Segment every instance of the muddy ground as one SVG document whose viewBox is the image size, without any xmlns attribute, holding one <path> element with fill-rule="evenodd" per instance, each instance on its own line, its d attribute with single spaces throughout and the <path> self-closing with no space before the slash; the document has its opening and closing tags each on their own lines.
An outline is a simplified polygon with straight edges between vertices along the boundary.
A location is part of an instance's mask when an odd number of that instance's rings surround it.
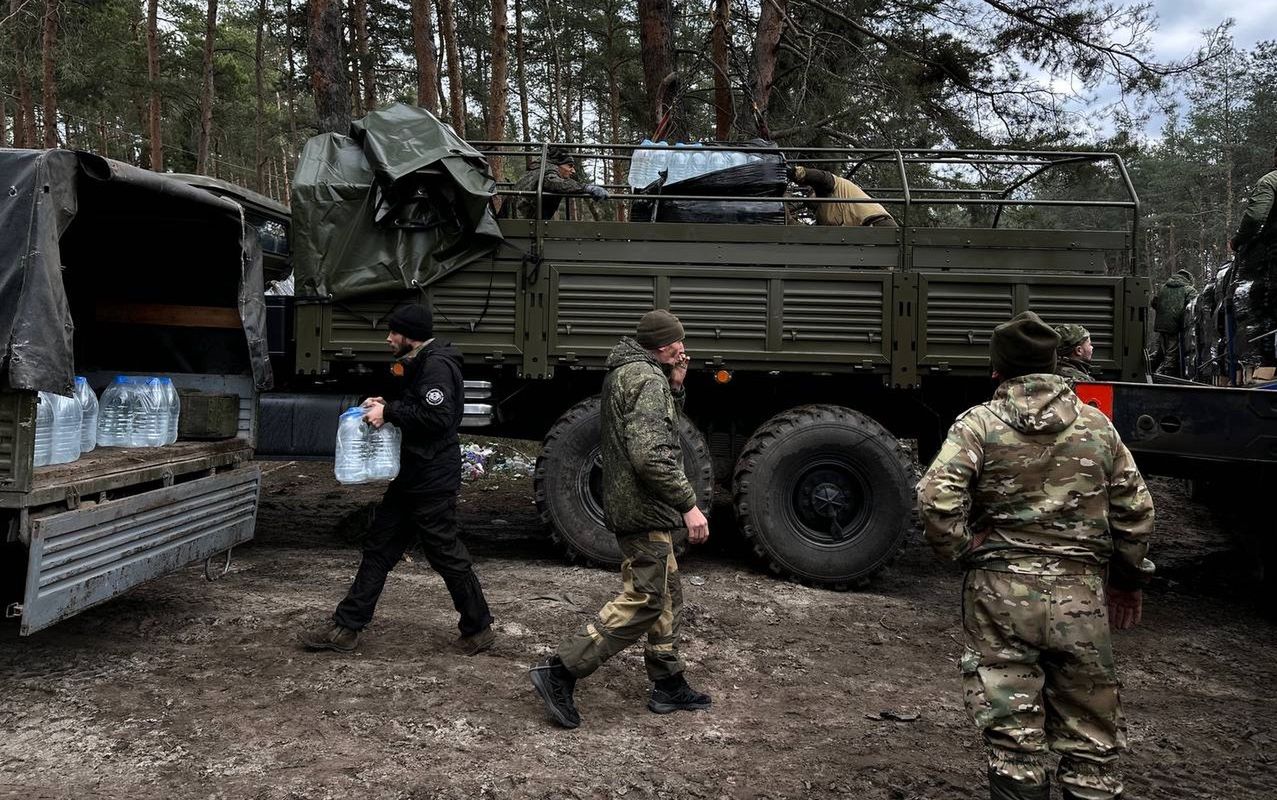
<svg viewBox="0 0 1277 800">
<path fill-rule="evenodd" d="M 0 796 L 30 798 L 801 798 L 985 798 L 980 742 L 962 707 L 957 680 L 959 576 L 913 540 L 897 563 L 863 592 L 833 593 L 774 580 L 743 556 L 720 509 L 711 529 L 716 541 L 685 557 L 685 653 L 692 680 L 715 696 L 712 712 L 658 716 L 646 712 L 641 654 L 627 651 L 582 685 L 577 693 L 585 724 L 573 733 L 550 727 L 524 673 L 563 634 L 588 619 L 618 586 L 613 573 L 567 564 L 539 532 L 529 478 L 488 477 L 465 487 L 461 515 L 497 620 L 499 642 L 492 653 L 465 659 L 449 651 L 456 624 L 441 581 L 417 558 L 392 574 L 375 622 L 355 655 L 311 654 L 297 648 L 295 632 L 326 617 L 354 574 L 358 554 L 333 521 L 377 497 L 377 489 L 338 487 L 327 463 L 263 463 L 268 473 L 256 541 L 236 551 L 232 572 L 218 583 L 206 583 L 199 568 L 184 570 L 24 640 L 6 627 L 0 641 Z M 1179 499 L 1179 482 L 1154 481 L 1160 516 L 1157 552 L 1166 575 L 1149 594 L 1143 627 L 1116 637 L 1131 739 L 1124 765 L 1129 798 L 1277 798 L 1277 629 L 1252 610 L 1226 537 L 1206 510 Z"/>
</svg>

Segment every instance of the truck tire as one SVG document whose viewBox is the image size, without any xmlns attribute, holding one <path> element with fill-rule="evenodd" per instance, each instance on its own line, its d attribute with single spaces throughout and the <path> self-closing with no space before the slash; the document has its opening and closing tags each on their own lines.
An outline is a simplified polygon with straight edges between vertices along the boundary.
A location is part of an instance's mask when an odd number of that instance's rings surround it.
<svg viewBox="0 0 1277 800">
<path fill-rule="evenodd" d="M 594 396 L 575 405 L 559 418 L 544 439 L 542 451 L 537 461 L 534 480 L 536 502 L 542 520 L 549 528 L 552 540 L 564 549 L 569 558 L 604 567 L 618 568 L 622 559 L 615 536 L 604 524 L 601 491 L 601 397 Z M 714 483 L 712 461 L 705 438 L 687 417 L 680 415 L 679 430 L 684 458 L 684 469 L 696 493 L 698 505 L 705 513 L 709 513 Z"/>
<path fill-rule="evenodd" d="M 910 466 L 897 439 L 873 419 L 850 409 L 828 405 L 810 405 L 790 409 L 771 418 L 752 435 L 738 459 L 733 482 L 735 508 L 741 531 L 756 553 L 775 573 L 814 585 L 843 590 L 859 585 L 890 562 L 900 552 L 915 522 Z"/>
</svg>

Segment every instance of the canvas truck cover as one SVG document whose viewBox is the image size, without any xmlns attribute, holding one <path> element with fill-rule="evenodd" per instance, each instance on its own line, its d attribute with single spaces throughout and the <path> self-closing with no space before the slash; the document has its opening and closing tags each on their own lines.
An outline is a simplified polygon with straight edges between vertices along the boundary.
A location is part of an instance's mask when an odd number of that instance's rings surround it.
<svg viewBox="0 0 1277 800">
<path fill-rule="evenodd" d="M 88 153 L 66 150 L 30 150 L 0 149 L 0 348 L 0 388 L 71 394 L 74 376 L 73 342 L 74 326 L 62 281 L 60 239 L 79 213 L 79 193 L 88 181 L 131 188 L 111 210 L 126 231 L 117 239 L 103 244 L 103 268 L 115 269 L 127 280 L 130 236 L 146 237 L 148 224 L 163 225 L 162 211 L 231 222 L 238 231 L 240 251 L 238 305 L 256 385 L 268 389 L 272 380 L 265 337 L 265 314 L 261 254 L 255 229 L 245 224 L 239 205 L 155 173 Z M 174 253 L 174 264 L 181 264 L 181 253 Z M 199 281 L 197 270 L 189 279 Z"/>
<path fill-rule="evenodd" d="M 428 111 L 397 103 L 353 122 L 349 136 L 327 133 L 308 140 L 295 173 L 291 203 L 293 219 L 293 260 L 297 294 L 343 299 L 393 289 L 412 288 L 460 268 L 488 254 L 504 240 L 489 206 L 496 187 L 485 158 Z"/>
</svg>

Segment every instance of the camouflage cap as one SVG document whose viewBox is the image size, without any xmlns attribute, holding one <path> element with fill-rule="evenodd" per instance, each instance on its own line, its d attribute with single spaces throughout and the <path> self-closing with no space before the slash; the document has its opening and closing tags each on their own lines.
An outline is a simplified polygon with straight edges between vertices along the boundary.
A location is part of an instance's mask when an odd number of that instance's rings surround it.
<svg viewBox="0 0 1277 800">
<path fill-rule="evenodd" d="M 991 364 L 1003 380 L 1034 373 L 1051 373 L 1055 372 L 1060 336 L 1033 311 L 1025 311 L 995 328 L 991 340 Z"/>
<path fill-rule="evenodd" d="M 1064 324 L 1055 327 L 1055 331 L 1060 337 L 1060 351 L 1068 351 L 1081 344 L 1091 337 L 1090 333 L 1086 328 L 1079 324 Z"/>
<path fill-rule="evenodd" d="M 575 158 L 563 148 L 559 147 L 551 148 L 547 152 L 547 158 L 549 162 L 557 165 L 570 164 L 575 165 Z"/>
</svg>

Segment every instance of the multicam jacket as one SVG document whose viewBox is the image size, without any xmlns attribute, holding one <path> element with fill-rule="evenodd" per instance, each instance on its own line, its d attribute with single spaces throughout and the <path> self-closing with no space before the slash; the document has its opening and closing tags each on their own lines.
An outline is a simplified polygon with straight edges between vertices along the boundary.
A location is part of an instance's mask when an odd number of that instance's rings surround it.
<svg viewBox="0 0 1277 800">
<path fill-rule="evenodd" d="M 512 188 L 519 191 L 536 192 L 539 176 L 543 174 L 540 219 L 551 219 L 557 211 L 562 200 L 561 194 L 579 194 L 587 191 L 584 184 L 572 179 L 561 177 L 554 163 L 547 163 L 544 167 L 531 169 L 519 178 Z M 514 217 L 522 219 L 537 219 L 537 197 L 533 194 L 516 196 L 515 212 Z"/>
<path fill-rule="evenodd" d="M 1108 419 L 1098 410 L 1081 403 L 1060 375 L 1033 374 L 1003 382 L 992 400 L 967 410 L 954 423 L 943 446 L 918 485 L 917 497 L 928 543 L 944 557 L 964 560 L 967 566 L 1031 574 L 1065 574 L 1110 564 L 1110 580 L 1120 588 L 1136 588 L 1153 567 L 1145 558 L 1155 515 L 1151 497 L 1131 456 Z M 977 533 L 985 537 L 975 545 Z"/>
<path fill-rule="evenodd" d="M 663 366 L 635 341 L 627 336 L 613 349 L 606 363 L 609 370 L 603 385 L 602 412 L 603 505 L 610 530 L 619 535 L 684 528 L 682 515 L 695 505 L 696 495 L 684 472 L 677 418 L 682 404 L 682 392 L 675 398 Z"/>
</svg>

